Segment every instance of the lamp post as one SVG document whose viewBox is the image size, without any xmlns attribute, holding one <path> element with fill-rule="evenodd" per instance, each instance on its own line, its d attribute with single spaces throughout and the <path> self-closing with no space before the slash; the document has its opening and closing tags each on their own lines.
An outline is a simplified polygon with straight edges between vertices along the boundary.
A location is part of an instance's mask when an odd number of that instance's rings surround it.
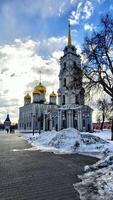
<svg viewBox="0 0 113 200">
<path fill-rule="evenodd" d="M 34 137 L 35 125 L 34 123 L 35 119 L 35 114 L 32 115 L 33 125 L 33 135 Z"/>
<path fill-rule="evenodd" d="M 41 117 L 39 117 L 39 135 L 41 132 Z"/>
<path fill-rule="evenodd" d="M 42 116 L 38 117 L 38 122 L 39 134 L 41 133 L 41 117 Z"/>
</svg>

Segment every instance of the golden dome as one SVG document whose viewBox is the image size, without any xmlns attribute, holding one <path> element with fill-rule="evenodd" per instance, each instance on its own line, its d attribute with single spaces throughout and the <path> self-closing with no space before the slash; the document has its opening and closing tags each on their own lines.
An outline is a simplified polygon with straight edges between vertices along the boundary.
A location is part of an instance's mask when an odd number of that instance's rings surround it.
<svg viewBox="0 0 113 200">
<path fill-rule="evenodd" d="M 27 100 L 31 100 L 31 96 L 27 93 L 28 94 L 24 96 L 24 99 Z"/>
<path fill-rule="evenodd" d="M 46 89 L 45 86 L 43 86 L 40 82 L 39 85 L 35 86 L 34 91 L 33 89 L 33 94 L 40 94 L 38 95 L 46 93 Z"/>
<path fill-rule="evenodd" d="M 56 97 L 57 96 L 54 91 L 50 94 L 50 97 Z"/>
<path fill-rule="evenodd" d="M 35 94 L 40 95 L 41 93 L 35 89 L 34 91 L 33 89 L 33 96 Z"/>
</svg>

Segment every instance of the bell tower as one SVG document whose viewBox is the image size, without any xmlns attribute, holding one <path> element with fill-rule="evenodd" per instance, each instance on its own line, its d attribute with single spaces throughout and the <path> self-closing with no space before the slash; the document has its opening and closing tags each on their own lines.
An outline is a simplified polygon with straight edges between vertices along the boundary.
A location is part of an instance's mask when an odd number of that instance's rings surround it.
<svg viewBox="0 0 113 200">
<path fill-rule="evenodd" d="M 61 107 L 61 105 L 71 104 L 84 105 L 84 90 L 82 86 L 82 76 L 81 61 L 80 56 L 77 54 L 75 46 L 73 45 L 72 44 L 71 29 L 70 24 L 69 22 L 68 37 L 68 44 L 64 49 L 64 54 L 62 58 L 61 56 L 60 63 L 60 67 L 59 80 L 58 99 L 58 103 Z"/>
</svg>

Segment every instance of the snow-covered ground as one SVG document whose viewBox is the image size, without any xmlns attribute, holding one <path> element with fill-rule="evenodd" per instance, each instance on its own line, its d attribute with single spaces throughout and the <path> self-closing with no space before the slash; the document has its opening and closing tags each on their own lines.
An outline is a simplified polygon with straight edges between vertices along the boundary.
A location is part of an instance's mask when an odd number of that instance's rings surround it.
<svg viewBox="0 0 113 200">
<path fill-rule="evenodd" d="M 74 188 L 78 191 L 80 195 L 80 199 L 83 200 L 112 200 L 113 198 L 113 155 L 109 156 L 107 156 L 107 157 L 101 160 L 95 164 L 91 166 L 86 166 L 85 169 L 86 173 L 83 175 L 79 176 L 79 177 L 82 181 L 74 185 Z"/>
<path fill-rule="evenodd" d="M 33 137 L 32 134 L 24 134 L 24 139 L 28 140 L 35 148 L 36 149 L 43 151 L 48 151 L 56 153 L 86 153 L 90 155 L 95 155 L 95 156 L 99 155 L 101 156 L 101 160 L 95 164 L 91 166 L 85 166 L 84 173 L 85 174 L 80 176 L 81 182 L 74 184 L 74 188 L 79 191 L 81 200 L 112 200 L 113 198 L 113 143 L 111 140 L 110 142 L 111 135 L 110 130 L 97 131 L 93 133 L 85 133 L 87 132 L 82 133 L 72 128 L 68 128 L 58 132 L 54 131 L 44 132 L 40 134 L 35 134 Z"/>
<path fill-rule="evenodd" d="M 102 139 L 106 136 L 107 138 L 107 132 L 110 133 L 107 131 L 104 131 L 103 134 L 101 132 L 93 133 L 82 133 L 77 130 L 72 128 L 67 128 L 69 129 L 60 130 L 62 131 L 57 132 L 53 130 L 53 131 L 44 132 L 39 135 L 38 133 L 35 133 L 34 136 L 30 133 L 28 134 L 24 134 L 24 139 L 28 140 L 28 142 L 29 142 L 39 150 L 44 151 L 50 151 L 56 153 L 89 153 L 94 155 L 102 153 L 107 149 L 111 152 L 113 152 L 113 144 L 108 140 L 106 140 Z M 101 137 L 101 138 L 99 137 L 100 135 Z"/>
<path fill-rule="evenodd" d="M 102 130 L 104 131 L 96 130 L 94 130 L 96 131 L 92 133 L 93 135 L 98 136 L 103 139 L 108 140 L 108 141 L 111 140 L 111 131 L 107 129 Z"/>
</svg>

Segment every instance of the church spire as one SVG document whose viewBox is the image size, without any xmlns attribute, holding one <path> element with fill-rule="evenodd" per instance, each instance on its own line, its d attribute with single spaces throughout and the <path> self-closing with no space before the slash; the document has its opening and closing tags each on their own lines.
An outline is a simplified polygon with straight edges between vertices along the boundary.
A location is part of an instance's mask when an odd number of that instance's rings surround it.
<svg viewBox="0 0 113 200">
<path fill-rule="evenodd" d="M 68 38 L 68 46 L 69 48 L 73 45 L 72 44 L 71 31 L 70 27 L 70 23 L 69 21 L 69 25 Z"/>
</svg>

